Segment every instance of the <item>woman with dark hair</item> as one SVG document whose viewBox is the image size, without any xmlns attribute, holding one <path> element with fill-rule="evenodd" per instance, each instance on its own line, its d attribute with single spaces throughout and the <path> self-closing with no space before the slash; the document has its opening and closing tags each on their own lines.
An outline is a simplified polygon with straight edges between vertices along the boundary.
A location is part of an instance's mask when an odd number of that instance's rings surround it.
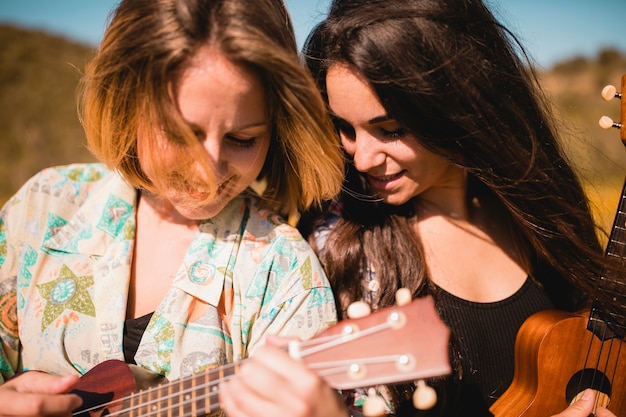
<svg viewBox="0 0 626 417">
<path fill-rule="evenodd" d="M 312 231 L 312 240 L 334 288 L 342 318 L 351 304 L 364 301 L 374 310 L 392 305 L 398 288 L 408 288 L 414 298 L 432 295 L 440 315 L 451 329 L 450 356 L 454 373 L 446 379 L 430 381 L 438 395 L 438 403 L 428 411 L 416 411 L 411 401 L 413 383 L 377 387 L 391 415 L 490 416 L 489 407 L 506 391 L 514 376 L 514 341 L 523 322 L 536 312 L 552 309 L 575 311 L 589 304 L 605 261 L 585 192 L 559 144 L 556 129 L 530 63 L 520 46 L 480 0 L 334 0 L 327 18 L 311 32 L 304 49 L 306 60 L 327 102 L 348 159 L 343 190 L 323 214 L 304 216 L 301 230 Z M 251 417 L 250 409 L 269 411 L 244 395 L 246 380 L 235 381 L 240 407 Z M 350 405 L 362 405 L 367 391 L 344 392 Z M 591 410 L 587 397 L 566 414 L 586 416 Z M 612 415 L 599 408 L 598 415 Z"/>
<path fill-rule="evenodd" d="M 0 416 L 69 416 L 82 400 L 70 392 L 80 376 L 109 358 L 123 361 L 173 381 L 251 356 L 270 334 L 308 338 L 337 321 L 333 293 L 314 252 L 287 218 L 336 195 L 341 186 L 343 157 L 323 100 L 309 72 L 302 68 L 291 23 L 283 0 L 122 0 L 113 14 L 97 54 L 87 66 L 82 84 L 81 115 L 91 152 L 102 162 L 50 168 L 37 174 L 0 210 Z"/>
</svg>

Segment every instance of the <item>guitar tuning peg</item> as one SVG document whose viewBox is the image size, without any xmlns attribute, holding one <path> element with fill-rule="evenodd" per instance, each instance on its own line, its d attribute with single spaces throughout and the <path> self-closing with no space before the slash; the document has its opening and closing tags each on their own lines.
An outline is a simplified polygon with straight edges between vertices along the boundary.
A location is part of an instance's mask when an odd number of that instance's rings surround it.
<svg viewBox="0 0 626 417">
<path fill-rule="evenodd" d="M 602 89 L 601 94 L 602 98 L 606 101 L 609 101 L 614 98 L 621 98 L 621 93 L 618 93 L 616 87 L 612 85 L 607 85 Z"/>
<path fill-rule="evenodd" d="M 435 389 L 427 385 L 424 380 L 417 380 L 416 388 L 413 394 L 413 404 L 416 409 L 421 410 L 427 410 L 432 408 L 436 404 L 437 400 L 437 395 Z"/>
<path fill-rule="evenodd" d="M 348 306 L 347 313 L 348 317 L 353 319 L 355 318 L 359 318 L 367 316 L 371 313 L 371 308 L 367 302 L 361 301 L 357 301 L 352 303 Z"/>
<path fill-rule="evenodd" d="M 403 306 L 409 304 L 412 300 L 412 295 L 409 289 L 407 288 L 401 288 L 396 291 L 395 295 L 396 303 L 399 306 Z"/>
<path fill-rule="evenodd" d="M 613 127 L 618 129 L 622 127 L 622 123 L 614 122 L 610 117 L 606 116 L 602 116 L 599 120 L 599 124 L 601 128 L 605 129 L 609 129 Z"/>
<path fill-rule="evenodd" d="M 368 388 L 368 395 L 363 404 L 362 413 L 367 417 L 379 417 L 383 416 L 387 414 L 387 408 L 384 399 L 378 396 L 374 388 Z"/>
</svg>

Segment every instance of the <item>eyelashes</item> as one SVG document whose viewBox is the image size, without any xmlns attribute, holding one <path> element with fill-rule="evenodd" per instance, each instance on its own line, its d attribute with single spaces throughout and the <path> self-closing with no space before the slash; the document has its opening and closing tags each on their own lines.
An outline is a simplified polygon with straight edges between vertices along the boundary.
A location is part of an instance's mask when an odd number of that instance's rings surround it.
<svg viewBox="0 0 626 417">
<path fill-rule="evenodd" d="M 408 131 L 393 119 L 385 119 L 384 121 L 371 124 L 365 128 L 368 134 L 380 140 L 388 140 L 390 141 L 400 139 L 408 135 Z M 338 134 L 352 141 L 356 139 L 356 129 L 351 124 L 335 115 L 332 115 L 332 121 Z"/>
<path fill-rule="evenodd" d="M 250 148 L 256 145 L 258 138 L 257 136 L 247 137 L 243 138 L 232 135 L 226 135 L 225 138 L 227 141 L 238 147 L 246 148 Z M 194 134 L 198 140 L 198 141 L 203 142 L 206 140 L 206 136 L 204 132 L 200 130 L 194 130 Z"/>
<path fill-rule="evenodd" d="M 245 148 L 250 148 L 254 146 L 257 142 L 258 137 L 243 138 L 239 138 L 235 136 L 227 136 L 226 139 L 234 144 L 234 145 Z"/>
<path fill-rule="evenodd" d="M 381 129 L 381 131 L 386 138 L 391 139 L 398 139 L 403 137 L 407 135 L 407 130 L 403 128 L 399 128 L 391 131 L 385 129 Z"/>
</svg>

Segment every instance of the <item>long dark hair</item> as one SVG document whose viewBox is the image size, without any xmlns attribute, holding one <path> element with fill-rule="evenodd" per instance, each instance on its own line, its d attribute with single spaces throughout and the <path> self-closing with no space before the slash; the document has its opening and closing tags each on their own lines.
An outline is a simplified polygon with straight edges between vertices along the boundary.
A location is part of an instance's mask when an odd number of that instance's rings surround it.
<svg viewBox="0 0 626 417">
<path fill-rule="evenodd" d="M 345 64 L 357 70 L 368 80 L 388 114 L 400 123 L 426 148 L 466 170 L 468 177 L 468 199 L 480 198 L 497 207 L 533 279 L 543 286 L 556 306 L 568 310 L 579 308 L 596 286 L 605 260 L 588 201 L 578 178 L 559 145 L 554 122 L 530 61 L 513 35 L 500 24 L 481 0 L 334 0 L 327 18 L 315 28 L 306 41 L 304 51 L 306 62 L 324 96 L 327 69 L 334 64 Z M 348 161 L 343 191 L 338 199 L 342 209 L 340 218 L 328 236 L 320 257 L 345 310 L 348 303 L 361 297 L 361 272 L 370 261 L 382 290 L 379 307 L 393 304 L 395 290 L 400 287 L 410 288 L 415 296 L 431 292 L 419 239 L 408 223 L 413 213 L 410 207 L 391 207 L 364 196 L 370 194 L 355 169 Z"/>
<path fill-rule="evenodd" d="M 347 64 L 361 72 L 370 83 L 387 112 L 417 138 L 424 147 L 464 168 L 470 179 L 469 199 L 475 194 L 492 196 L 510 222 L 514 236 L 526 250 L 532 277 L 543 284 L 557 306 L 566 309 L 578 308 L 580 300 L 578 288 L 591 292 L 595 286 L 591 277 L 598 276 L 604 259 L 587 199 L 580 182 L 558 143 L 553 121 L 535 75 L 521 47 L 479 0 L 334 0 L 327 18 L 317 26 L 307 39 L 304 50 L 306 61 L 324 95 L 326 71 L 333 63 Z M 344 191 L 340 197 L 344 208 L 341 220 L 333 232 L 343 238 L 328 243 L 348 248 L 357 243 L 363 252 L 370 240 L 373 248 L 384 242 L 400 246 L 391 249 L 394 256 L 381 258 L 385 262 L 376 262 L 377 255 L 372 252 L 378 278 L 387 277 L 391 288 L 403 283 L 414 289 L 424 285 L 419 277 L 426 277 L 422 255 L 399 258 L 400 249 L 411 248 L 413 253 L 421 251 L 405 219 L 413 213 L 357 196 L 368 193 L 349 163 Z M 334 275 L 335 262 L 349 269 L 344 251 L 336 247 L 324 254 L 325 265 L 336 285 L 345 286 L 357 278 L 350 274 Z M 403 270 L 411 271 L 411 278 L 397 275 Z"/>
</svg>

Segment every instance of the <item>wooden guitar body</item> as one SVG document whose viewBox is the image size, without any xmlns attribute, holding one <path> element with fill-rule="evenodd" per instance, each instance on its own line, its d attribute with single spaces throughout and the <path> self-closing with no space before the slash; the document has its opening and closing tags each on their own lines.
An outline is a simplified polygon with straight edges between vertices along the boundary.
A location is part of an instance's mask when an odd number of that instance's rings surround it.
<svg viewBox="0 0 626 417">
<path fill-rule="evenodd" d="M 490 410 L 496 417 L 545 417 L 560 413 L 567 407 L 574 397 L 586 388 L 595 388 L 598 392 L 598 398 L 606 398 L 599 393 L 604 393 L 610 398 L 609 409 L 619 417 L 626 416 L 626 342 L 615 338 L 603 342 L 587 329 L 589 314 L 577 314 L 551 310 L 537 313 L 529 318 L 521 327 L 516 340 L 515 353 L 515 375 L 511 386 L 493 405 Z"/>
<path fill-rule="evenodd" d="M 121 361 L 110 360 L 102 363 L 98 365 L 82 377 L 78 386 L 73 392 L 79 395 L 83 400 L 83 404 L 79 409 L 75 410 L 75 416 L 82 417 L 98 417 L 112 414 L 123 405 L 117 401 L 128 394 L 134 392 L 137 388 L 133 375 L 128 365 Z M 103 404 L 107 404 L 110 406 L 103 408 Z"/>
</svg>

